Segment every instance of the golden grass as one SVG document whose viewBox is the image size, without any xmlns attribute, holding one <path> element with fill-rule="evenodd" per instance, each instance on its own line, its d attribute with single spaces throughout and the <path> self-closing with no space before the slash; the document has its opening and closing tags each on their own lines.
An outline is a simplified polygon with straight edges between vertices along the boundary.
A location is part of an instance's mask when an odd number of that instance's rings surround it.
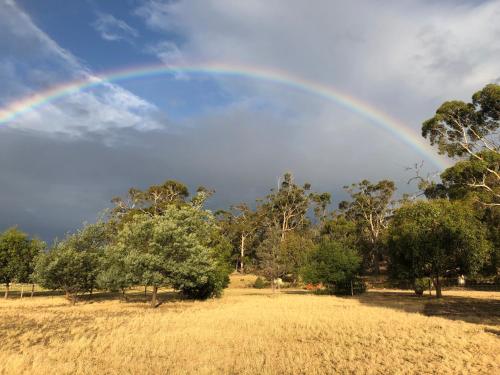
<svg viewBox="0 0 500 375">
<path fill-rule="evenodd" d="M 391 291 L 372 291 L 359 298 L 344 298 L 306 294 L 300 291 L 284 291 L 274 296 L 268 290 L 229 288 L 221 299 L 199 302 L 166 302 L 156 309 L 149 309 L 145 303 L 122 303 L 117 300 L 86 302 L 71 307 L 61 296 L 0 300 L 0 373 L 5 374 L 290 374 L 496 374 L 500 373 L 500 336 L 494 311 L 492 317 L 477 315 L 473 311 L 450 311 L 450 318 L 424 316 L 426 305 L 434 302 L 427 298 L 415 298 L 407 293 Z M 485 303 L 494 309 L 500 299 L 500 293 L 472 292 L 448 292 L 448 297 L 434 310 L 438 313 L 451 302 Z"/>
</svg>

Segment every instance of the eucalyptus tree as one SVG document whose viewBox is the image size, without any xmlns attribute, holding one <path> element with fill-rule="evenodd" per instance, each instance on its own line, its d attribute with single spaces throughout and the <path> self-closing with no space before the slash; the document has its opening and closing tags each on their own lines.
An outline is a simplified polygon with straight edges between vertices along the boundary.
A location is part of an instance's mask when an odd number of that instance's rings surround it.
<svg viewBox="0 0 500 375">
<path fill-rule="evenodd" d="M 279 227 L 280 233 L 280 241 L 284 241 L 287 233 L 294 230 L 302 228 L 308 224 L 307 213 L 311 199 L 307 193 L 311 187 L 309 183 L 306 183 L 302 186 L 295 184 L 292 173 L 285 173 L 281 182 L 277 190 L 272 189 L 271 192 L 260 207 L 263 213 L 266 226 L 271 227 Z"/>
<path fill-rule="evenodd" d="M 383 180 L 374 184 L 367 180 L 364 180 L 359 183 L 344 187 L 351 197 L 351 201 L 343 201 L 338 205 L 345 218 L 356 223 L 359 235 L 363 241 L 362 245 L 366 248 L 364 252 L 365 264 L 377 274 L 380 272 L 380 262 L 382 255 L 382 237 L 388 226 L 388 222 L 392 211 L 392 198 L 396 189 L 394 182 L 387 180 Z"/>
<path fill-rule="evenodd" d="M 235 250 L 237 250 L 236 258 L 236 270 L 243 274 L 245 271 L 245 264 L 247 256 L 247 250 L 252 243 L 262 225 L 261 220 L 261 212 L 257 210 L 253 210 L 245 203 L 241 203 L 231 207 L 231 211 L 225 211 L 221 210 L 216 213 L 222 228 L 223 232 L 233 245 Z"/>
<path fill-rule="evenodd" d="M 180 205 L 186 203 L 189 196 L 189 191 L 186 185 L 180 182 L 173 180 L 166 180 L 163 184 L 153 185 L 144 190 L 133 188 L 130 189 L 125 197 L 118 196 L 113 198 L 112 202 L 115 206 L 112 211 L 113 216 L 125 221 L 129 218 L 138 213 L 153 215 L 161 215 L 165 208 L 172 204 Z"/>
<path fill-rule="evenodd" d="M 437 110 L 434 116 L 423 123 L 422 128 L 422 135 L 430 141 L 431 145 L 437 145 L 440 154 L 445 154 L 452 158 L 467 159 L 460 162 L 442 175 L 443 180 L 450 182 L 455 186 L 460 185 L 464 188 L 482 192 L 476 198 L 483 204 L 489 206 L 500 206 L 500 85 L 494 84 L 489 84 L 472 96 L 472 101 L 468 103 L 456 100 L 443 103 Z"/>
</svg>

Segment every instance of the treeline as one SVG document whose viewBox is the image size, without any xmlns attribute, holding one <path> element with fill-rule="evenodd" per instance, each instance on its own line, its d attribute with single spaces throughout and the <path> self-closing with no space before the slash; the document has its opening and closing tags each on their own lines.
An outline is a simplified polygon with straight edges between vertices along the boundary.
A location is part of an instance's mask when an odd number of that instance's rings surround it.
<svg viewBox="0 0 500 375">
<path fill-rule="evenodd" d="M 73 302 L 79 294 L 99 289 L 120 291 L 126 299 L 127 288 L 139 285 L 153 287 L 151 305 L 156 306 L 158 287 L 171 287 L 189 298 L 207 298 L 219 295 L 228 282 L 230 272 L 251 272 L 262 276 L 274 287 L 279 279 L 293 284 L 304 283 L 322 284 L 329 293 L 353 293 L 353 285 L 361 285 L 360 275 L 388 273 L 392 279 L 422 285 L 422 277 L 433 281 L 437 296 L 441 297 L 441 281 L 444 277 L 463 275 L 498 275 L 500 264 L 500 154 L 499 150 L 500 86 L 491 84 L 474 94 L 470 103 L 452 101 L 444 103 L 422 127 L 422 135 L 438 147 L 439 152 L 457 160 L 456 164 L 443 172 L 437 182 L 415 170 L 420 193 L 395 200 L 396 187 L 391 180 L 372 182 L 365 180 L 345 187 L 351 199 L 340 203 L 337 209 L 331 210 L 331 195 L 325 192 L 314 192 L 308 183 L 298 184 L 289 172 L 283 175 L 277 188 L 253 204 L 243 203 L 213 213 L 203 207 L 214 191 L 201 187 L 191 199 L 187 186 L 172 179 L 144 190 L 130 189 L 126 196 L 113 198 L 114 207 L 102 221 L 91 224 L 55 243 L 47 251 L 41 241 L 29 238 L 17 229 L 9 229 L 0 236 L 0 280 L 8 287 L 11 282 L 38 283 L 45 288 L 63 290 Z"/>
</svg>

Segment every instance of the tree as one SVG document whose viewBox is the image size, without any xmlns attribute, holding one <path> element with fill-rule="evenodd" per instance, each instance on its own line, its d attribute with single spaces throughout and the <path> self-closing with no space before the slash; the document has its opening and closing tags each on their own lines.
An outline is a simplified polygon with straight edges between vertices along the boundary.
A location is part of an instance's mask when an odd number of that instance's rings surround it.
<svg viewBox="0 0 500 375">
<path fill-rule="evenodd" d="M 281 253 L 283 254 L 284 264 L 284 276 L 288 278 L 294 285 L 298 280 L 300 275 L 300 271 L 306 263 L 309 256 L 314 249 L 315 245 L 312 239 L 309 231 L 304 230 L 300 232 L 292 232 L 286 237 L 284 241 L 280 242 Z"/>
<path fill-rule="evenodd" d="M 331 219 L 325 220 L 324 224 L 321 230 L 320 235 L 321 239 L 339 242 L 343 244 L 349 248 L 356 249 L 358 242 L 359 238 L 356 221 L 351 220 L 347 219 L 345 215 L 336 213 Z"/>
<path fill-rule="evenodd" d="M 94 271 L 94 260 L 91 254 L 84 251 L 77 251 L 66 241 L 55 242 L 53 247 L 46 253 L 42 253 L 39 257 L 35 267 L 35 280 L 44 288 L 55 290 L 63 290 L 70 301 L 75 305 L 77 298 L 79 292 L 89 291 L 89 275 L 92 275 Z"/>
<path fill-rule="evenodd" d="M 391 213 L 392 197 L 396 189 L 393 181 L 383 180 L 375 184 L 365 179 L 359 183 L 344 187 L 351 196 L 352 201 L 344 201 L 339 204 L 339 208 L 343 213 L 347 219 L 356 222 L 359 234 L 366 245 L 365 262 L 377 275 L 380 271 L 380 261 L 382 254 L 381 238 L 388 225 L 388 219 Z"/>
<path fill-rule="evenodd" d="M 219 221 L 222 225 L 224 234 L 233 244 L 235 250 L 237 250 L 236 258 L 236 270 L 244 274 L 247 253 L 247 249 L 260 226 L 260 212 L 250 209 L 247 204 L 241 203 L 231 207 L 231 211 L 218 211 L 217 214 Z"/>
<path fill-rule="evenodd" d="M 106 223 L 100 222 L 93 224 L 88 224 L 73 234 L 67 235 L 65 239 L 61 241 L 56 241 L 52 248 L 46 253 L 42 253 L 38 258 L 35 268 L 35 278 L 40 285 L 48 289 L 57 290 L 63 290 L 70 301 L 75 304 L 79 293 L 87 292 L 91 293 L 96 286 L 97 277 L 100 271 L 101 262 L 105 249 L 109 245 L 111 238 Z"/>
<path fill-rule="evenodd" d="M 323 223 L 326 218 L 327 214 L 327 208 L 331 203 L 331 194 L 327 192 L 319 193 L 314 193 L 314 192 L 309 195 L 310 200 L 314 205 L 314 209 L 313 209 L 315 217 L 319 224 Z"/>
<path fill-rule="evenodd" d="M 390 255 L 390 263 L 392 274 L 412 280 L 426 276 L 432 277 L 436 290 L 437 297 L 441 297 L 441 279 L 448 271 L 457 271 L 464 274 L 473 274 L 479 270 L 488 257 L 492 245 L 487 241 L 485 229 L 471 206 L 459 201 L 434 200 L 432 201 L 421 201 L 404 205 L 395 212 L 390 229 L 388 244 Z"/>
<path fill-rule="evenodd" d="M 30 239 L 27 234 L 16 228 L 11 228 L 0 234 L 0 282 L 5 283 L 6 289 L 4 297 L 7 299 L 11 282 L 16 281 L 22 283 L 32 282 L 31 277 L 33 272 L 35 259 L 40 251 L 44 248 L 45 244 L 41 241 L 37 239 Z"/>
<path fill-rule="evenodd" d="M 491 206 L 500 206 L 500 193 L 499 189 L 500 181 L 500 85 L 490 84 L 474 94 L 471 103 L 466 103 L 462 101 L 448 101 L 442 104 L 436 112 L 435 116 L 425 121 L 422 126 L 422 135 L 430 140 L 431 145 L 438 144 L 439 154 L 445 154 L 451 157 L 469 157 L 468 163 L 461 163 L 457 168 L 461 170 L 460 177 L 461 186 L 476 190 L 482 190 L 494 198 L 486 201 L 480 200 L 483 204 Z"/>
<path fill-rule="evenodd" d="M 227 266 L 227 253 L 228 245 L 220 235 L 219 230 L 212 215 L 207 211 L 191 205 L 169 205 L 163 208 L 162 216 L 153 216 L 146 214 L 137 214 L 120 230 L 114 243 L 112 251 L 120 254 L 117 259 L 124 259 L 123 265 L 117 265 L 118 270 L 123 266 L 123 272 L 113 272 L 124 282 L 130 282 L 153 287 L 153 291 L 151 303 L 153 307 L 157 306 L 157 297 L 158 287 L 169 286 L 181 291 L 186 297 L 202 299 L 220 295 L 223 288 L 227 286 L 229 270 Z"/>
<path fill-rule="evenodd" d="M 321 283 L 326 286 L 330 293 L 334 293 L 340 285 L 348 282 L 352 282 L 359 270 L 361 263 L 361 259 L 355 250 L 346 246 L 343 242 L 331 241 L 326 240 L 321 242 L 319 246 L 312 252 L 307 264 L 302 270 L 304 281 L 314 283 Z"/>
<path fill-rule="evenodd" d="M 275 280 L 284 276 L 287 271 L 287 261 L 281 245 L 282 243 L 282 234 L 281 227 L 277 226 L 267 228 L 266 236 L 257 249 L 258 265 L 258 273 L 263 276 L 268 280 L 271 281 L 273 292 L 275 291 Z"/>
<path fill-rule="evenodd" d="M 266 198 L 265 203 L 260 207 L 264 213 L 268 222 L 266 226 L 279 226 L 280 230 L 280 240 L 284 241 L 286 234 L 291 231 L 303 227 L 307 222 L 306 214 L 309 207 L 309 196 L 305 193 L 310 190 L 310 184 L 306 183 L 301 187 L 295 184 L 291 173 L 285 173 L 282 181 L 277 190 L 273 190 Z"/>
</svg>

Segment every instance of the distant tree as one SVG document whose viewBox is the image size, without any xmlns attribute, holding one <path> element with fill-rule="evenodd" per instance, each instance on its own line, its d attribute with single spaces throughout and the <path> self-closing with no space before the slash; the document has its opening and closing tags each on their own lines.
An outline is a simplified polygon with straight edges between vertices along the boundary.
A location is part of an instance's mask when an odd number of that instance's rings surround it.
<svg viewBox="0 0 500 375">
<path fill-rule="evenodd" d="M 437 297 L 441 297 L 441 279 L 450 270 L 466 274 L 473 274 L 478 271 L 487 259 L 492 245 L 486 240 L 486 230 L 476 216 L 476 213 L 472 207 L 460 201 L 433 200 L 410 203 L 399 208 L 395 213 L 390 227 L 388 243 L 390 258 L 391 272 L 395 275 L 413 280 L 421 277 L 428 276 L 432 277 L 436 290 Z"/>
<path fill-rule="evenodd" d="M 119 291 L 122 293 L 123 299 L 126 299 L 126 289 L 134 285 L 134 280 L 127 269 L 127 260 L 126 258 L 127 254 L 122 247 L 109 245 L 111 246 L 106 247 L 103 257 L 101 258 L 101 262 L 96 280 L 98 286 L 102 289 L 114 292 Z"/>
<path fill-rule="evenodd" d="M 339 204 L 339 208 L 347 219 L 356 223 L 360 237 L 365 243 L 365 264 L 372 268 L 377 275 L 380 271 L 380 267 L 379 263 L 382 256 L 383 247 L 381 242 L 382 236 L 388 225 L 388 221 L 391 211 L 392 197 L 396 189 L 393 181 L 383 180 L 375 184 L 364 180 L 359 183 L 344 187 L 351 196 L 351 201 L 344 201 Z"/>
<path fill-rule="evenodd" d="M 301 187 L 295 184 L 291 173 L 285 173 L 278 189 L 273 191 L 267 196 L 265 201 L 260 208 L 264 214 L 267 220 L 266 227 L 272 227 L 280 226 L 280 240 L 283 242 L 287 233 L 305 226 L 308 222 L 306 214 L 309 207 L 309 197 L 307 193 L 310 189 L 310 184 L 306 183 Z"/>
<path fill-rule="evenodd" d="M 281 253 L 283 254 L 284 264 L 284 276 L 288 278 L 294 285 L 299 279 L 300 271 L 306 263 L 309 256 L 314 249 L 315 245 L 311 237 L 310 231 L 305 230 L 300 232 L 292 232 L 286 237 L 284 241 L 280 242 Z"/>
<path fill-rule="evenodd" d="M 231 211 L 218 211 L 217 216 L 222 226 L 223 232 L 233 245 L 236 252 L 236 270 L 244 274 L 247 254 L 247 250 L 255 236 L 261 225 L 260 211 L 255 211 L 249 208 L 247 204 L 241 203 L 231 207 Z"/>
<path fill-rule="evenodd" d="M 321 283 L 326 286 L 330 293 L 334 293 L 341 284 L 352 282 L 356 276 L 360 268 L 361 263 L 361 259 L 356 250 L 348 247 L 343 242 L 323 240 L 312 253 L 307 263 L 302 270 L 304 281 L 314 283 Z"/>
<path fill-rule="evenodd" d="M 274 292 L 276 287 L 275 280 L 284 276 L 287 272 L 287 263 L 286 254 L 283 250 L 282 243 L 282 229 L 278 226 L 273 227 L 269 227 L 266 233 L 266 236 L 257 249 L 258 265 L 258 273 L 270 281 Z"/>
<path fill-rule="evenodd" d="M 153 307 L 157 305 L 157 292 L 159 287 L 170 286 L 180 291 L 189 298 L 207 298 L 219 295 L 228 282 L 227 251 L 229 246 L 220 235 L 214 219 L 209 212 L 190 205 L 169 205 L 164 208 L 161 216 L 153 216 L 145 214 L 135 215 L 132 220 L 126 223 L 119 233 L 111 251 L 120 254 L 115 258 L 124 259 L 123 264 L 114 265 L 118 270 L 123 266 L 123 272 L 116 271 L 107 275 L 108 282 L 125 285 L 129 282 L 153 287 L 153 291 L 151 303 Z M 109 281 L 113 274 L 118 276 L 118 280 Z"/>
<path fill-rule="evenodd" d="M 314 192 L 309 195 L 309 197 L 314 206 L 313 211 L 316 219 L 319 224 L 323 223 L 327 216 L 327 209 L 331 202 L 331 194 L 327 192 L 319 193 L 314 193 Z"/>
<path fill-rule="evenodd" d="M 347 247 L 353 249 L 357 249 L 358 242 L 359 238 L 358 227 L 356 222 L 352 220 L 347 219 L 345 215 L 336 213 L 331 219 L 325 220 L 324 224 L 321 230 L 320 235 L 323 240 L 328 240 L 343 243 Z"/>
<path fill-rule="evenodd" d="M 438 146 L 439 153 L 448 155 L 450 157 L 468 157 L 469 161 L 460 163 L 445 172 L 444 178 L 452 180 L 454 185 L 460 184 L 464 188 L 477 191 L 482 190 L 490 198 L 483 201 L 481 195 L 477 197 L 483 204 L 491 206 L 500 206 L 500 89 L 500 85 L 490 84 L 474 94 L 471 103 L 466 103 L 462 101 L 449 101 L 442 104 L 436 112 L 435 116 L 424 122 L 422 128 L 422 135 L 429 139 L 430 143 Z"/>
<path fill-rule="evenodd" d="M 48 289 L 57 290 L 63 290 L 68 299 L 75 304 L 79 293 L 92 292 L 95 287 L 105 249 L 110 244 L 110 237 L 106 224 L 101 222 L 97 223 L 85 225 L 82 229 L 73 234 L 69 235 L 62 241 L 57 241 L 47 253 L 42 253 L 38 258 L 35 268 L 35 278 L 40 285 Z"/>
<path fill-rule="evenodd" d="M 35 238 L 31 239 L 27 234 L 14 227 L 7 230 L 0 234 L 0 282 L 5 283 L 6 289 L 4 297 L 8 297 L 10 285 L 13 281 L 24 283 L 32 282 L 31 276 L 33 272 L 35 259 L 40 251 L 44 248 L 45 244 L 41 241 Z"/>
<path fill-rule="evenodd" d="M 63 290 L 68 298 L 73 304 L 76 303 L 78 294 L 89 290 L 89 277 L 95 272 L 93 255 L 85 251 L 77 251 L 65 241 L 61 241 L 55 243 L 49 251 L 40 255 L 35 267 L 35 279 L 42 287 L 53 290 Z"/>
</svg>

